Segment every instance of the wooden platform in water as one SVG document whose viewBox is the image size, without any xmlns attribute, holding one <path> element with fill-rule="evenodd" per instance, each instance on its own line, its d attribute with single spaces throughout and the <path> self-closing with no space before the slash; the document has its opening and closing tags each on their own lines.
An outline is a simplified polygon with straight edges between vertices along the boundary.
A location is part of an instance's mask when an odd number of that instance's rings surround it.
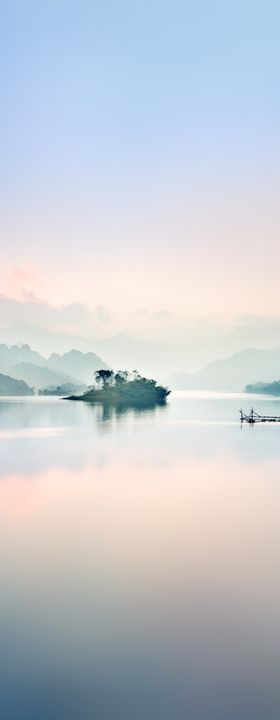
<svg viewBox="0 0 280 720">
<path fill-rule="evenodd" d="M 280 416 L 261 415 L 256 412 L 253 408 L 253 407 L 248 415 L 244 413 L 242 409 L 240 411 L 240 415 L 241 423 L 246 422 L 250 424 L 261 423 L 267 422 L 274 423 L 280 422 Z"/>
</svg>

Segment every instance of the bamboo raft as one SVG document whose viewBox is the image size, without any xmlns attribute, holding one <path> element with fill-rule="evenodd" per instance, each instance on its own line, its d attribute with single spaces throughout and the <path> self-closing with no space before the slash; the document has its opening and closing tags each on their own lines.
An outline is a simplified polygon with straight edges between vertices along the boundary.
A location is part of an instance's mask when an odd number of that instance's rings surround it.
<svg viewBox="0 0 280 720">
<path fill-rule="evenodd" d="M 253 408 L 253 407 L 248 415 L 244 413 L 242 409 L 240 411 L 240 415 L 241 423 L 246 422 L 250 424 L 269 422 L 274 423 L 280 422 L 280 416 L 261 415 L 256 412 Z"/>
</svg>

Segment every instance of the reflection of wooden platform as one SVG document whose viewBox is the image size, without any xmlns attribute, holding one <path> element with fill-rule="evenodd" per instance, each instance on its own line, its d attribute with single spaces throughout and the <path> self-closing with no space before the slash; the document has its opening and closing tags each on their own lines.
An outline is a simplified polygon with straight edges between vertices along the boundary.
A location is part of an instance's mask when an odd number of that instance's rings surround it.
<svg viewBox="0 0 280 720">
<path fill-rule="evenodd" d="M 278 416 L 260 415 L 256 412 L 254 411 L 253 407 L 248 415 L 244 414 L 242 408 L 240 411 L 240 415 L 241 423 L 246 422 L 250 424 L 269 422 L 280 422 L 280 417 Z"/>
</svg>

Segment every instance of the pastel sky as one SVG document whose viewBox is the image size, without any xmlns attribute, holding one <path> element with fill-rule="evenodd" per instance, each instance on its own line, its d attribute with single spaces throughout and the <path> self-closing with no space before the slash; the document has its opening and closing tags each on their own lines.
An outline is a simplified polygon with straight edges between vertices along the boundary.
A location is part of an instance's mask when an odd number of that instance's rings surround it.
<svg viewBox="0 0 280 720">
<path fill-rule="evenodd" d="M 185 0 L 105 0 L 12 0 L 2 5 L 0 28 L 1 101 L 0 128 L 1 172 L 1 294 L 24 301 L 37 297 L 54 305 L 83 303 L 90 308 L 103 307 L 122 316 L 128 312 L 141 313 L 145 308 L 154 313 L 166 312 L 190 318 L 246 314 L 279 315 L 280 210 L 279 199 L 280 152 L 280 129 L 279 38 L 280 6 L 277 0 L 217 0 L 196 2 Z"/>
</svg>

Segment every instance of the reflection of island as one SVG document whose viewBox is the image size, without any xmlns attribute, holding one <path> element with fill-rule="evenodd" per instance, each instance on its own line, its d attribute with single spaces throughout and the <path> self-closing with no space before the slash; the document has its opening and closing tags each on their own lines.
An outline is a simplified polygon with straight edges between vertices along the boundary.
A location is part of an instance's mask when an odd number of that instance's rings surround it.
<svg viewBox="0 0 280 720">
<path fill-rule="evenodd" d="M 126 417 L 129 423 L 134 418 L 141 416 L 139 415 L 147 417 L 154 415 L 156 411 L 163 411 L 166 407 L 166 403 L 136 406 L 137 405 L 130 405 L 118 403 L 116 404 L 102 403 L 88 403 L 89 407 L 94 411 L 94 415 L 98 431 L 100 430 L 103 423 L 110 424 L 120 421 Z"/>
<path fill-rule="evenodd" d="M 129 408 L 136 410 L 148 409 L 156 406 L 165 404 L 167 397 L 170 393 L 169 389 L 160 385 L 154 380 L 143 377 L 136 371 L 130 374 L 126 371 L 119 371 L 115 373 L 111 370 L 103 370 L 95 371 L 94 378 L 94 385 L 83 394 L 78 396 L 73 394 L 65 399 L 71 400 L 80 400 L 91 403 L 104 405 L 102 407 L 114 408 L 117 414 L 121 414 Z"/>
</svg>

